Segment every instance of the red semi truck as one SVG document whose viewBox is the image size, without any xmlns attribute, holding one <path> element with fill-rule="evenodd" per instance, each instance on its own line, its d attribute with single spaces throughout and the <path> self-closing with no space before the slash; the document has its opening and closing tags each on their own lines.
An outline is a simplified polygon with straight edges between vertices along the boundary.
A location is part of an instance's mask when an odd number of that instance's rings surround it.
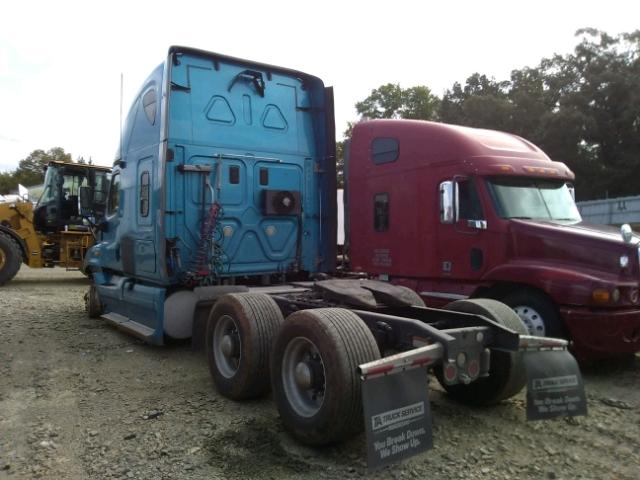
<svg viewBox="0 0 640 480">
<path fill-rule="evenodd" d="M 640 287 L 639 240 L 630 230 L 584 224 L 574 202 L 572 188 L 573 174 L 565 164 L 553 161 L 538 147 L 518 136 L 500 132 L 414 120 L 374 120 L 356 124 L 347 150 L 346 173 L 347 246 L 352 269 L 367 272 L 418 291 L 429 306 L 439 307 L 457 299 L 483 297 L 499 299 L 514 308 L 533 335 L 571 338 L 575 352 L 583 359 L 626 355 L 640 351 Z"/>
</svg>

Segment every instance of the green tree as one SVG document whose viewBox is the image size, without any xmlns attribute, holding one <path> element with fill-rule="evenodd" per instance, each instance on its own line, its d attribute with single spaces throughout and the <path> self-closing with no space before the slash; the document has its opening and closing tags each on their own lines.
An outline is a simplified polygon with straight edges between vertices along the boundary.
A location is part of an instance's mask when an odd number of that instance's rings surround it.
<svg viewBox="0 0 640 480">
<path fill-rule="evenodd" d="M 572 54 L 542 60 L 540 67 L 548 92 L 551 109 L 543 116 L 541 145 L 556 159 L 566 161 L 575 172 L 577 177 L 576 185 L 579 198 L 585 199 L 609 196 L 638 195 L 640 188 L 630 180 L 640 174 L 640 67 L 640 30 L 615 36 L 593 29 L 582 29 L 575 34 L 582 38 Z"/>
<path fill-rule="evenodd" d="M 609 196 L 638 195 L 640 187 L 627 179 L 640 176 L 640 52 L 640 31 L 613 36 L 594 29 L 581 29 L 576 34 L 581 40 L 571 54 L 542 59 L 538 66 L 513 71 L 509 81 L 496 81 L 478 73 L 469 77 L 464 86 L 457 83 L 444 95 L 439 113 L 442 120 L 451 123 L 502 130 L 518 134 L 536 143 L 554 159 L 565 162 L 576 174 L 576 189 L 579 200 Z"/>
<path fill-rule="evenodd" d="M 443 97 L 440 109 L 440 117 L 444 122 L 475 127 L 489 128 L 503 130 L 509 125 L 513 107 L 508 99 L 508 90 L 509 82 L 499 82 L 494 79 L 474 72 L 466 81 L 464 86 L 457 82 L 453 85 L 452 89 L 448 90 Z"/>
<path fill-rule="evenodd" d="M 33 151 L 26 157 L 20 161 L 16 170 L 7 172 L 0 173 L 0 194 L 8 194 L 17 189 L 18 183 L 27 186 L 32 186 L 42 183 L 44 179 L 44 168 L 50 161 L 59 161 L 69 163 L 73 162 L 71 154 L 65 152 L 63 148 L 59 147 L 55 147 L 46 151 L 39 149 Z"/>
<path fill-rule="evenodd" d="M 432 93 L 427 86 L 416 86 L 404 89 L 398 84 L 389 83 L 372 90 L 369 96 L 355 105 L 357 111 L 361 118 L 378 119 L 404 118 L 409 119 L 437 120 L 440 106 L 440 99 Z M 342 188 L 344 184 L 344 141 L 338 141 L 336 147 L 336 164 L 338 187 Z M 355 122 L 349 122 L 344 134 L 344 138 L 350 138 Z"/>
<path fill-rule="evenodd" d="M 63 148 L 59 147 L 54 147 L 45 152 L 43 149 L 33 150 L 27 157 L 20 161 L 18 166 L 13 175 L 17 182 L 25 186 L 30 186 L 40 184 L 44 179 L 44 168 L 50 161 L 59 161 L 69 163 L 73 162 L 71 154 L 65 152 Z"/>
<path fill-rule="evenodd" d="M 18 183 L 14 177 L 13 172 L 0 172 L 0 194 L 5 195 L 3 194 L 8 194 L 13 191 L 17 189 Z"/>
<path fill-rule="evenodd" d="M 398 84 L 389 83 L 374 89 L 368 97 L 355 105 L 357 111 L 360 116 L 373 119 L 386 118 L 402 118 L 432 120 L 436 120 L 440 101 L 438 97 L 432 94 L 431 90 L 425 86 L 417 86 L 404 89 Z"/>
</svg>

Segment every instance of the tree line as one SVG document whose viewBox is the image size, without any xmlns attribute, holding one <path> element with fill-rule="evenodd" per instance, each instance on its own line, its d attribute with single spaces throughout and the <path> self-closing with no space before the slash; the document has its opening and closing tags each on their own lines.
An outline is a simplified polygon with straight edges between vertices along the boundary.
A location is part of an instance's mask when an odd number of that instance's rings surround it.
<svg viewBox="0 0 640 480">
<path fill-rule="evenodd" d="M 564 162 L 576 173 L 576 194 L 578 200 L 640 194 L 640 188 L 633 179 L 640 178 L 640 30 L 613 36 L 595 29 L 581 29 L 576 32 L 579 41 L 572 53 L 543 58 L 537 66 L 513 70 L 508 80 L 499 80 L 477 72 L 469 76 L 463 84 L 457 82 L 439 98 L 425 85 L 403 88 L 398 84 L 387 84 L 373 90 L 369 96 L 355 105 L 360 118 L 396 118 L 419 119 L 500 130 L 520 135 L 541 147 L 552 159 Z M 53 160 L 72 162 L 71 155 L 58 146 L 47 151 L 35 150 L 20 162 L 16 170 L 0 174 L 0 195 L 16 191 L 18 183 L 29 186 L 41 183 L 43 179 L 43 166 Z M 343 184 L 343 142 L 337 142 L 338 183 Z M 344 135 L 349 137 L 354 123 L 350 123 Z"/>
<path fill-rule="evenodd" d="M 0 172 L 0 194 L 3 195 L 18 191 L 18 184 L 28 187 L 43 183 L 45 167 L 50 161 L 59 161 L 67 163 L 73 163 L 74 161 L 70 153 L 65 152 L 64 148 L 58 147 L 54 147 L 46 151 L 39 149 L 33 151 L 26 157 L 19 162 L 18 166 L 15 170 L 6 172 Z M 76 163 L 87 163 L 83 157 L 76 158 Z"/>
<path fill-rule="evenodd" d="M 403 89 L 397 84 L 387 84 L 373 90 L 367 98 L 355 105 L 360 118 L 399 118 L 420 119 L 506 131 L 522 136 L 542 148 L 552 159 L 564 162 L 576 173 L 577 200 L 640 194 L 640 186 L 632 179 L 640 177 L 640 30 L 615 36 L 593 29 L 581 29 L 576 32 L 579 42 L 572 53 L 543 58 L 537 66 L 513 70 L 508 80 L 497 80 L 480 73 L 473 73 L 464 84 L 456 83 L 439 98 L 426 85 Z M 342 158 L 338 158 L 338 171 L 342 171 Z M 349 137 L 353 123 L 344 134 Z M 343 146 L 341 142 L 337 147 L 340 154 Z"/>
</svg>

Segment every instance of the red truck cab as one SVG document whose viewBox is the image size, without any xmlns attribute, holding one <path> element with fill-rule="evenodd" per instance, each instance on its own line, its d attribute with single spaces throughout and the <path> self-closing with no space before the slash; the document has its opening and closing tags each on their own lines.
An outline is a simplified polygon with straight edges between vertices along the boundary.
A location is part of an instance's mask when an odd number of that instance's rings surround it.
<svg viewBox="0 0 640 480">
<path fill-rule="evenodd" d="M 583 224 L 573 198 L 572 189 L 573 173 L 562 163 L 553 161 L 540 149 L 525 139 L 507 133 L 414 120 L 374 120 L 356 124 L 349 146 L 345 170 L 347 178 L 346 203 L 347 247 L 352 269 L 416 289 L 429 306 L 440 307 L 456 299 L 475 297 L 495 298 L 508 304 L 519 314 L 533 335 L 572 338 L 574 351 L 584 359 L 632 354 L 640 350 L 640 289 L 639 239 L 628 232 L 623 236 L 616 228 Z"/>
</svg>

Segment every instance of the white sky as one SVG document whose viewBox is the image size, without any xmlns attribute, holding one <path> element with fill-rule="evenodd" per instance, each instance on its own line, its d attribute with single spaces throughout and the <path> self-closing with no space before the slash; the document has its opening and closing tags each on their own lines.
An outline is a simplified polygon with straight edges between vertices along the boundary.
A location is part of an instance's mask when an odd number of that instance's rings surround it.
<svg viewBox="0 0 640 480">
<path fill-rule="evenodd" d="M 368 96 L 371 90 L 389 81 L 406 87 L 423 84 L 440 96 L 456 81 L 462 82 L 475 71 L 506 80 L 512 69 L 536 65 L 542 57 L 571 52 L 576 43 L 575 32 L 580 27 L 594 27 L 613 34 L 640 29 L 640 1 L 543 0 L 526 2 L 494 0 L 422 1 L 387 0 L 351 1 L 193 1 L 189 0 L 159 1 L 21 1 L 3 3 L 0 30 L 0 171 L 12 169 L 33 150 L 59 146 L 71 153 L 104 165 L 112 164 L 119 136 L 120 73 L 124 74 L 124 115 L 135 92 L 154 67 L 163 62 L 169 45 L 183 45 L 300 70 L 318 76 L 335 89 L 337 133 L 343 133 L 347 121 L 356 119 L 354 104 Z"/>
</svg>

